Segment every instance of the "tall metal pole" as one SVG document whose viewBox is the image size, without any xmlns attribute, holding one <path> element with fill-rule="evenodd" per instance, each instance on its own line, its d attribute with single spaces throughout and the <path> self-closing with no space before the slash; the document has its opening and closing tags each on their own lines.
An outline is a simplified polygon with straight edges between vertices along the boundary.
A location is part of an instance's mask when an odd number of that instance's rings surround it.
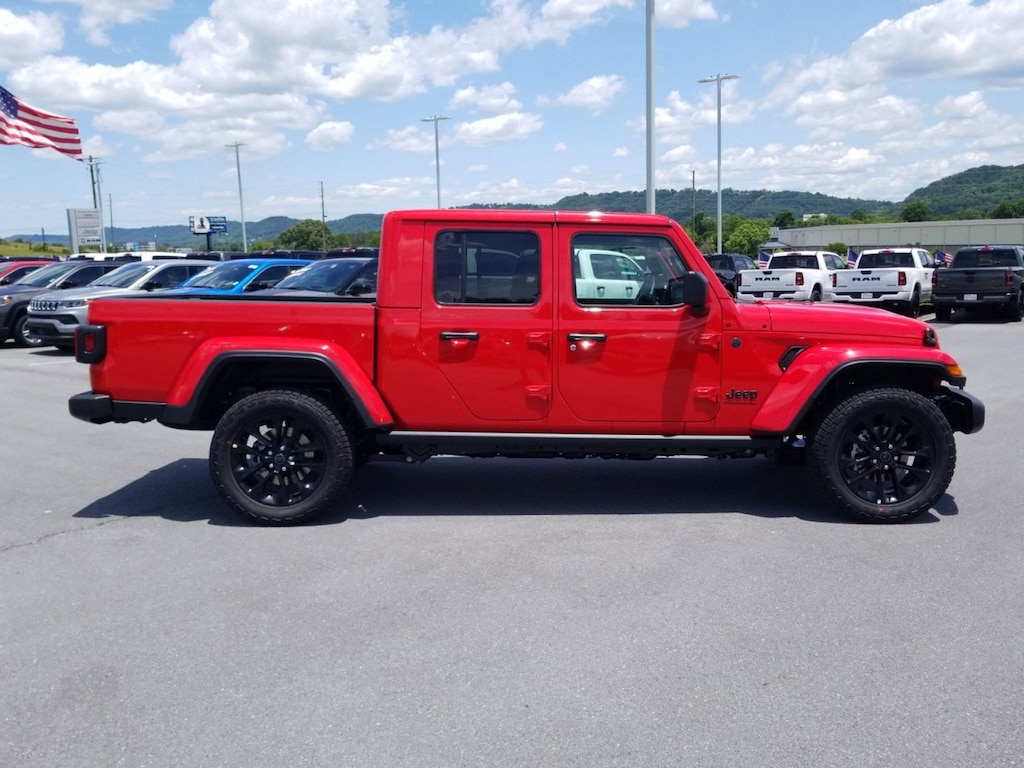
<svg viewBox="0 0 1024 768">
<path fill-rule="evenodd" d="M 321 180 L 320 185 L 321 209 L 321 216 L 323 228 L 322 230 L 323 242 L 323 249 L 326 253 L 327 249 L 327 231 L 325 207 L 324 190 L 323 182 Z"/>
<path fill-rule="evenodd" d="M 646 121 L 646 209 L 647 213 L 655 213 L 656 207 L 655 172 L 655 118 L 654 95 L 654 52 L 655 38 L 654 34 L 655 18 L 655 0 L 646 0 Z"/>
<path fill-rule="evenodd" d="M 440 115 L 434 115 L 430 117 L 421 119 L 422 122 L 433 122 L 434 126 L 435 150 L 436 183 L 437 199 L 437 207 L 441 209 L 441 188 L 440 173 L 439 150 L 439 140 L 438 121 L 450 119 L 446 116 Z"/>
<path fill-rule="evenodd" d="M 721 175 L 721 119 L 722 115 L 721 104 L 721 80 L 738 79 L 739 75 L 729 74 L 718 74 L 697 81 L 701 83 L 716 82 L 717 88 L 717 249 L 716 253 L 722 253 L 722 198 Z"/>
<path fill-rule="evenodd" d="M 245 145 L 239 142 L 235 142 L 224 146 L 230 147 L 234 147 L 236 158 L 236 171 L 238 184 L 238 188 L 243 244 L 243 251 L 248 252 L 246 230 L 242 185 L 242 180 L 240 168 L 240 158 L 239 147 Z"/>
</svg>

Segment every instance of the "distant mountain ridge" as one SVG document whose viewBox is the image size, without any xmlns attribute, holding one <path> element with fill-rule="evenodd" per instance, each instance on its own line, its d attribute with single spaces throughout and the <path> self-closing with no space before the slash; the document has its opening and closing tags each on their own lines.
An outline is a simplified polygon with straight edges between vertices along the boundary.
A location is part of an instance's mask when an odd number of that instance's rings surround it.
<svg viewBox="0 0 1024 768">
<path fill-rule="evenodd" d="M 1003 201 L 1024 201 L 1024 166 L 981 166 L 946 177 L 914 191 L 901 203 L 866 199 L 837 197 L 807 192 L 758 190 L 744 191 L 722 189 L 723 212 L 748 218 L 772 220 L 778 214 L 789 210 L 798 219 L 807 214 L 846 216 L 859 212 L 867 216 L 898 216 L 902 206 L 910 202 L 924 202 L 931 217 L 984 218 L 991 209 Z M 500 203 L 464 206 L 469 209 L 595 210 L 630 212 L 646 211 L 646 192 L 641 190 L 567 196 L 551 205 Z M 689 221 L 695 212 L 715 218 L 717 210 L 717 195 L 713 190 L 665 189 L 656 191 L 656 211 L 679 221 Z M 162 246 L 206 248 L 206 237 L 193 235 L 185 224 L 129 228 L 114 227 L 114 240 L 118 243 L 147 243 L 155 241 Z M 245 224 L 248 243 L 274 240 L 285 230 L 299 223 L 300 219 L 276 216 Z M 383 214 L 365 213 L 327 221 L 328 226 L 334 234 L 354 234 L 380 230 Z M 228 231 L 211 238 L 212 248 L 225 247 L 225 243 L 242 242 L 241 223 L 228 220 Z M 37 233 L 8 237 L 38 244 L 43 239 Z M 68 236 L 47 235 L 46 241 L 68 244 Z"/>
</svg>

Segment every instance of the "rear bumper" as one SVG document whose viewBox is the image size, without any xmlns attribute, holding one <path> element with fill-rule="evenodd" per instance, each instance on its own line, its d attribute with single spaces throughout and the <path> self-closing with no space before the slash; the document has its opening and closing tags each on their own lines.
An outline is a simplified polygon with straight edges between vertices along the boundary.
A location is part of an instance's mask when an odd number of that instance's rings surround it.
<svg viewBox="0 0 1024 768">
<path fill-rule="evenodd" d="M 115 422 L 145 422 L 158 420 L 165 406 L 160 403 L 113 401 L 110 396 L 91 392 L 85 392 L 69 397 L 69 411 L 72 416 L 81 420 L 96 424 Z"/>
</svg>

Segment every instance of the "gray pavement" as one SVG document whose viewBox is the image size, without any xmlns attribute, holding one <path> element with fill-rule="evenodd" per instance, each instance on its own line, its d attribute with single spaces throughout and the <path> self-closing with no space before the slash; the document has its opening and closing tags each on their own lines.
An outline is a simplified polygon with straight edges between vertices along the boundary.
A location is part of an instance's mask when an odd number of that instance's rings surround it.
<svg viewBox="0 0 1024 768">
<path fill-rule="evenodd" d="M 708 766 L 991 767 L 1024 765 L 1024 521 L 1022 515 L 1021 323 L 973 321 L 937 324 L 942 344 L 961 360 L 970 390 L 985 400 L 990 423 L 979 435 L 959 436 L 959 465 L 952 487 L 933 513 L 902 527 L 851 523 L 818 499 L 800 468 L 780 468 L 766 460 L 665 459 L 649 462 L 434 459 L 422 465 L 372 464 L 360 471 L 343 506 L 316 525 L 287 529 L 254 528 L 229 514 L 206 474 L 209 433 L 178 432 L 156 425 L 86 425 L 67 415 L 67 396 L 88 389 L 87 369 L 62 353 L 0 346 L 0 395 L 7 429 L 0 453 L 0 766 L 38 767 L 325 766 Z"/>
</svg>

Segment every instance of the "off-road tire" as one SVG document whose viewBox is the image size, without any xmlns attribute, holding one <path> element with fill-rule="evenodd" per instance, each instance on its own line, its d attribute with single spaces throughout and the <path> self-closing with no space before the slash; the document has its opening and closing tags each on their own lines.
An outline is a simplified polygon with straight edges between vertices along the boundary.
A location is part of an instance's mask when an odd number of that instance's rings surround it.
<svg viewBox="0 0 1024 768">
<path fill-rule="evenodd" d="M 219 492 L 231 507 L 242 515 L 261 524 L 286 525 L 308 522 L 334 504 L 344 492 L 351 478 L 354 462 L 350 439 L 342 422 L 327 404 L 313 396 L 289 390 L 268 390 L 247 396 L 232 406 L 219 421 L 211 442 L 209 462 L 212 479 Z"/>
<path fill-rule="evenodd" d="M 952 314 L 952 308 L 948 305 L 935 305 L 935 319 L 938 321 L 949 321 Z"/>
<path fill-rule="evenodd" d="M 861 520 L 890 523 L 909 520 L 926 512 L 942 497 L 952 478 L 956 461 L 956 448 L 952 429 L 942 412 L 931 400 L 916 392 L 894 387 L 878 387 L 853 391 L 839 401 L 827 412 L 815 434 L 808 463 L 824 492 L 846 512 Z"/>
</svg>

